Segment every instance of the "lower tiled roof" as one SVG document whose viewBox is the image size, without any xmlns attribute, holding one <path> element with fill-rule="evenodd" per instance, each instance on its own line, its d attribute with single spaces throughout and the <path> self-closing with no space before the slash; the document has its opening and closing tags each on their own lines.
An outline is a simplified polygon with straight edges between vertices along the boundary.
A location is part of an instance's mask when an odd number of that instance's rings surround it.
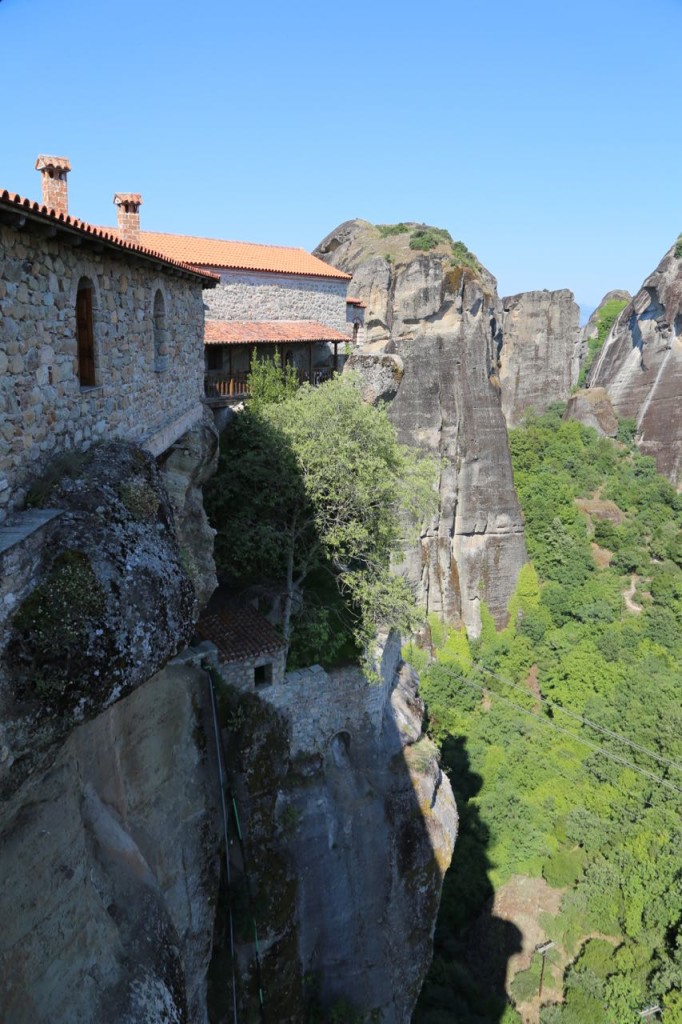
<svg viewBox="0 0 682 1024">
<path fill-rule="evenodd" d="M 285 640 L 259 612 L 249 606 L 237 609 L 227 609 L 215 613 L 203 615 L 196 627 L 196 632 L 201 638 L 213 642 L 219 650 L 222 660 L 227 663 L 236 662 L 282 651 L 287 645 Z"/>
<path fill-rule="evenodd" d="M 348 337 L 340 331 L 317 322 L 304 320 L 294 321 L 244 321 L 206 320 L 205 325 L 204 340 L 206 344 L 276 344 L 294 342 L 348 342 Z"/>
</svg>

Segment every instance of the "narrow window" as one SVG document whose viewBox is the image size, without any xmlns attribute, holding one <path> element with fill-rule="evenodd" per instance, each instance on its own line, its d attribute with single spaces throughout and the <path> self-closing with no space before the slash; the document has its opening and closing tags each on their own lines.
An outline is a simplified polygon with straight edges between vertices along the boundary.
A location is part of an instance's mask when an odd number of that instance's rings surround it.
<svg viewBox="0 0 682 1024">
<path fill-rule="evenodd" d="M 78 284 L 76 304 L 76 324 L 78 351 L 78 375 L 81 387 L 90 387 L 96 385 L 94 339 L 93 316 L 93 291 L 91 282 L 84 278 Z"/>
<path fill-rule="evenodd" d="M 166 329 L 166 304 L 163 300 L 163 294 L 160 288 L 157 288 L 154 298 L 154 309 L 153 313 L 154 329 L 154 370 L 168 370 L 168 332 Z"/>
<path fill-rule="evenodd" d="M 254 682 L 257 687 L 267 685 L 272 683 L 272 664 L 268 664 L 264 665 L 258 666 L 254 669 Z"/>
</svg>

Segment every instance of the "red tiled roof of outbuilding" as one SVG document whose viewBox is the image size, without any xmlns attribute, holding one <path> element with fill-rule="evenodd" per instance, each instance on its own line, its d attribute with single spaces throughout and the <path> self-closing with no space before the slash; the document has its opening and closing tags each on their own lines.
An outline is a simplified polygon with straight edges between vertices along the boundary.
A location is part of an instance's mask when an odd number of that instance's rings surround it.
<svg viewBox="0 0 682 1024">
<path fill-rule="evenodd" d="M 243 607 L 236 609 L 227 609 L 215 613 L 203 615 L 197 624 L 196 631 L 199 636 L 215 644 L 225 662 L 239 661 L 281 651 L 287 646 L 285 639 L 275 629 L 255 608 Z"/>
</svg>

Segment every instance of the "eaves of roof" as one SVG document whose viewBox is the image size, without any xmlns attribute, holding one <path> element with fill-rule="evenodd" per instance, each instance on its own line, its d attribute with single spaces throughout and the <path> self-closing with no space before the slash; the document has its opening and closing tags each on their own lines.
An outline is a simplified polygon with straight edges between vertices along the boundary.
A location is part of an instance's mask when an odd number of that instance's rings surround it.
<svg viewBox="0 0 682 1024">
<path fill-rule="evenodd" d="M 206 270 L 194 267 L 145 246 L 124 241 L 115 233 L 53 210 L 7 190 L 0 190 L 0 211 L 12 212 L 16 217 L 30 219 L 36 222 L 54 226 L 60 231 L 89 239 L 121 253 L 128 253 L 163 265 L 192 278 L 199 278 L 204 287 L 213 287 L 220 281 L 219 275 Z"/>
<path fill-rule="evenodd" d="M 204 328 L 204 344 L 280 344 L 296 342 L 303 343 L 328 342 L 345 343 L 349 340 L 346 335 L 332 327 L 313 321 L 244 321 L 206 320 Z"/>
<path fill-rule="evenodd" d="M 350 275 L 328 264 L 301 248 L 297 248 L 155 232 L 141 231 L 140 238 L 153 248 L 192 265 L 222 269 L 272 273 L 347 281 L 352 280 Z"/>
</svg>

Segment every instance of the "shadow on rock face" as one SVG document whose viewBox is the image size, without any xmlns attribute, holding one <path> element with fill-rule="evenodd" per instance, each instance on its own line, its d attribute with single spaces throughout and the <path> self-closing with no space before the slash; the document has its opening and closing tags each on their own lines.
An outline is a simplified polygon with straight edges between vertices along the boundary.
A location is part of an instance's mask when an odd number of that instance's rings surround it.
<svg viewBox="0 0 682 1024">
<path fill-rule="evenodd" d="M 477 794 L 482 784 L 481 778 L 470 770 L 465 738 L 451 736 L 443 745 L 443 763 L 451 777 L 460 815 L 460 831 L 453 865 L 445 878 L 434 942 L 434 958 L 412 1019 L 418 1024 L 498 1024 L 503 1018 L 508 1002 L 505 987 L 507 965 L 510 958 L 521 950 L 521 932 L 511 923 L 492 915 L 494 890 L 487 874 L 491 866 L 488 858 L 489 832 L 471 798 Z"/>
<path fill-rule="evenodd" d="M 439 767 L 436 748 L 421 732 L 423 710 L 413 669 L 401 662 L 397 636 L 391 636 L 384 650 L 380 682 L 368 682 L 358 668 L 291 672 L 283 684 L 260 694 L 225 693 L 224 719 L 238 724 L 227 737 L 229 772 L 241 819 L 244 855 L 233 856 L 231 897 L 238 949 L 237 999 L 244 1019 L 258 1008 L 258 986 L 263 990 L 265 1019 L 287 1024 L 381 1020 L 389 1024 L 408 1024 L 428 966 L 443 877 L 452 855 L 458 819 L 449 782 Z M 209 1014 L 212 1024 L 226 1021 L 224 995 L 230 981 L 225 933 L 215 941 Z M 256 967 L 252 940 L 254 923 L 259 935 L 260 963 Z M 240 896 L 239 885 L 249 889 L 250 903 Z"/>
</svg>

